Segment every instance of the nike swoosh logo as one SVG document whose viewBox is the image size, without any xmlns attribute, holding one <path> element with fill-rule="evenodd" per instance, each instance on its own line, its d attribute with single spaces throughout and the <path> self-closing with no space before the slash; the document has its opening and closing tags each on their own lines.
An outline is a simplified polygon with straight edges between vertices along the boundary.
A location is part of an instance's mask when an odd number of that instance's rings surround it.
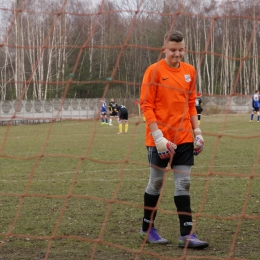
<svg viewBox="0 0 260 260">
<path fill-rule="evenodd" d="M 169 78 L 162 78 L 162 80 L 167 80 Z"/>
</svg>

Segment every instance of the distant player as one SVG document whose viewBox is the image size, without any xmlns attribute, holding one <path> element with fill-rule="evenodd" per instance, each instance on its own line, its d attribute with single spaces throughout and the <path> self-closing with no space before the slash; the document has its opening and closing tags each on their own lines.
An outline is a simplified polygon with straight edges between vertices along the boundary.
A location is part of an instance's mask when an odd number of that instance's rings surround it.
<svg viewBox="0 0 260 260">
<path fill-rule="evenodd" d="M 122 123 L 124 122 L 125 128 L 124 133 L 127 133 L 128 131 L 128 112 L 127 108 L 123 105 L 119 105 L 118 107 L 117 105 L 118 117 L 119 126 L 119 130 L 118 134 L 122 134 L 123 127 Z"/>
<path fill-rule="evenodd" d="M 118 106 L 116 102 L 115 102 L 113 98 L 110 100 L 109 107 L 110 116 L 109 120 L 109 124 L 110 126 L 114 125 L 112 123 L 114 117 L 118 117 L 117 106 Z"/>
<path fill-rule="evenodd" d="M 105 101 L 101 99 L 100 101 L 101 105 L 102 103 L 100 113 L 102 123 L 101 123 L 102 125 L 107 124 L 108 124 L 107 112 L 107 108 L 106 103 Z"/>
<path fill-rule="evenodd" d="M 254 95 L 252 97 L 252 112 L 250 117 L 250 121 L 248 122 L 253 122 L 254 114 L 255 113 L 257 113 L 257 122 L 259 122 L 260 120 L 260 116 L 259 112 L 260 108 L 260 101 L 259 92 L 260 91 L 256 90 Z"/>
<path fill-rule="evenodd" d="M 201 93 L 199 92 L 198 91 L 197 96 L 195 102 L 195 104 L 198 116 L 198 124 L 200 125 L 201 116 L 202 110 L 203 112 L 202 104 Z"/>
</svg>

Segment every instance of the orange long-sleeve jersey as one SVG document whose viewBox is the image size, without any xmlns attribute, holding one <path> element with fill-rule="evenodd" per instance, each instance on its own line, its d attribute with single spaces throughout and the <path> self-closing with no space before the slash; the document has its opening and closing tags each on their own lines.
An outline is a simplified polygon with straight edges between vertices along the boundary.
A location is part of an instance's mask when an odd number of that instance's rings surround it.
<svg viewBox="0 0 260 260">
<path fill-rule="evenodd" d="M 179 68 L 171 68 L 163 59 L 158 62 L 151 65 L 145 71 L 141 87 L 140 104 L 141 109 L 146 121 L 146 146 L 155 146 L 155 145 L 149 126 L 152 122 L 157 122 L 159 128 L 163 133 L 164 137 L 170 141 L 178 145 L 184 143 L 193 142 L 193 134 L 190 116 L 197 115 L 197 112 L 195 107 L 196 89 L 196 70 L 192 65 L 182 62 L 180 64 Z"/>
</svg>

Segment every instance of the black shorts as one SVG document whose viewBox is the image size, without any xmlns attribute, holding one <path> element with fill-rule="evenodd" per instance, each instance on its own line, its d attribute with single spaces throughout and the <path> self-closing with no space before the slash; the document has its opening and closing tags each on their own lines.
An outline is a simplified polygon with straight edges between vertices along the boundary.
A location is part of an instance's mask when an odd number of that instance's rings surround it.
<svg viewBox="0 0 260 260">
<path fill-rule="evenodd" d="M 177 149 L 174 151 L 176 152 L 174 156 L 172 162 L 171 167 L 172 169 L 174 165 L 194 165 L 194 153 L 193 155 L 194 144 L 192 143 L 185 143 L 177 146 Z M 148 148 L 147 146 L 148 152 L 148 160 L 150 164 L 151 165 L 156 166 L 162 168 L 166 168 L 168 164 L 170 159 L 161 159 L 158 154 L 156 147 L 153 147 L 149 146 Z"/>
<path fill-rule="evenodd" d="M 123 109 L 120 110 L 119 115 L 119 121 L 124 120 L 128 120 L 128 110 L 123 108 Z"/>
<path fill-rule="evenodd" d="M 119 114 L 115 111 L 111 112 L 110 111 L 110 116 L 113 117 L 117 117 L 118 115 Z"/>
<path fill-rule="evenodd" d="M 200 114 L 201 114 L 202 110 L 203 111 L 202 107 L 198 106 L 196 106 L 197 113 Z"/>
<path fill-rule="evenodd" d="M 259 107 L 253 107 L 252 111 L 258 112 L 259 111 Z"/>
</svg>

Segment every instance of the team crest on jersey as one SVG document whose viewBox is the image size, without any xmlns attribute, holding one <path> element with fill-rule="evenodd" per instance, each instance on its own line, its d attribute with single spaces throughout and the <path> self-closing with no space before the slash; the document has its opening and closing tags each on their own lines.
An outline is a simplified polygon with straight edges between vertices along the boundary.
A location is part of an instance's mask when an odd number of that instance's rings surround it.
<svg viewBox="0 0 260 260">
<path fill-rule="evenodd" d="M 185 80 L 186 82 L 190 82 L 191 80 L 191 78 L 189 74 L 185 75 L 184 74 Z"/>
</svg>

